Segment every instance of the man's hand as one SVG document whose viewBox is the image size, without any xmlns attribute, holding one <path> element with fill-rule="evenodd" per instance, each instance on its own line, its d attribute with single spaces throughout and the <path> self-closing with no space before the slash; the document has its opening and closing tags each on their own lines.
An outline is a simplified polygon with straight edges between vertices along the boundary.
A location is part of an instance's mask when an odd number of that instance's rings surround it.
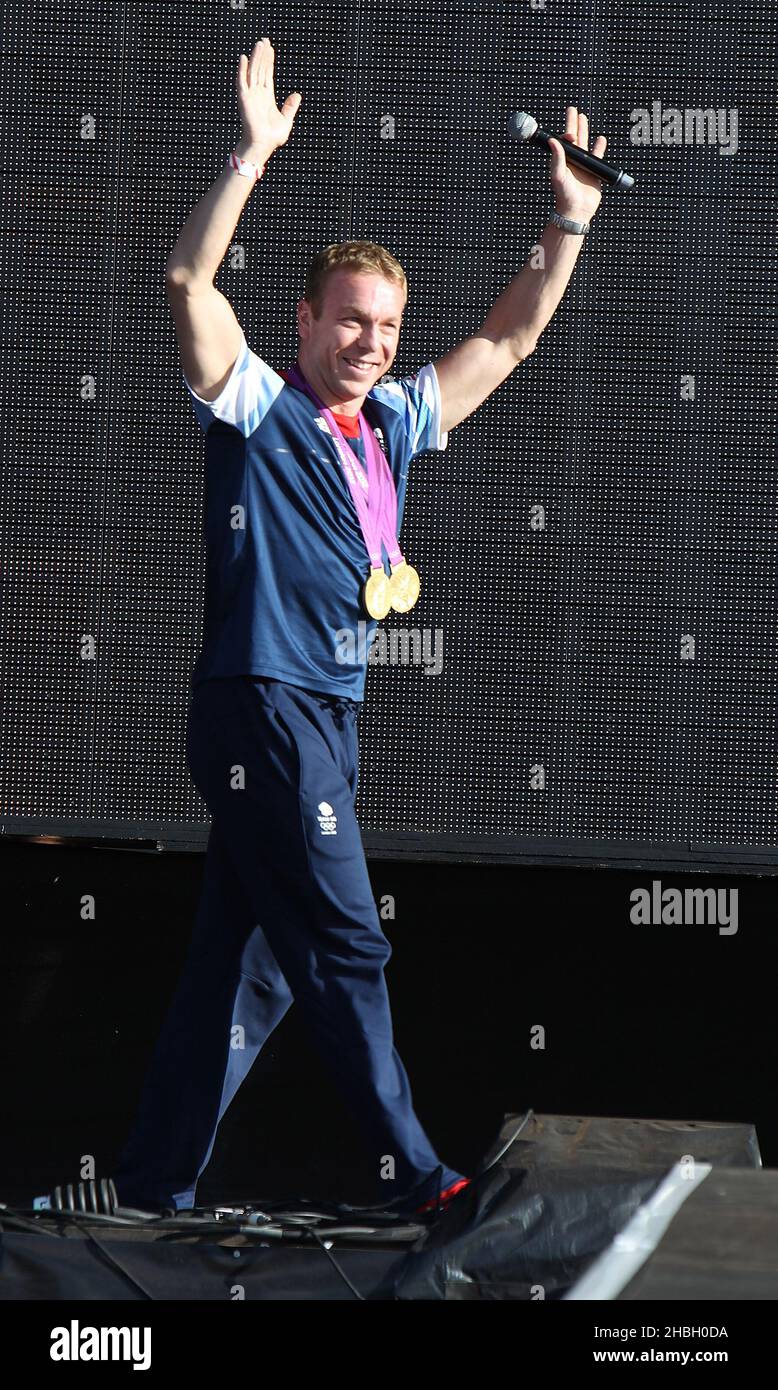
<svg viewBox="0 0 778 1390">
<path fill-rule="evenodd" d="M 563 215 L 581 221 L 588 221 L 597 210 L 602 196 L 602 182 L 593 174 L 565 160 L 563 143 L 553 137 L 550 141 L 551 153 L 550 180 L 554 191 L 556 210 Z M 589 138 L 588 117 L 571 105 L 566 108 L 566 127 L 563 139 L 568 140 L 587 151 Z M 603 157 L 607 143 L 605 135 L 599 135 L 591 151 L 598 158 Z"/>
<path fill-rule="evenodd" d="M 302 97 L 298 91 L 288 95 L 280 111 L 276 104 L 273 81 L 274 50 L 266 36 L 256 43 L 250 57 L 240 54 L 236 83 L 239 112 L 243 128 L 243 141 L 238 151 L 260 152 L 262 161 L 288 140 Z"/>
</svg>

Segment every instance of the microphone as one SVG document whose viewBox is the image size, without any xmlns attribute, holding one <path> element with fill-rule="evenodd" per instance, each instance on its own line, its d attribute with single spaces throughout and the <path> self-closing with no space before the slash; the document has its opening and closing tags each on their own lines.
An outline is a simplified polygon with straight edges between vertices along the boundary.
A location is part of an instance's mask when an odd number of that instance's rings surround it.
<svg viewBox="0 0 778 1390">
<path fill-rule="evenodd" d="M 606 183 L 626 189 L 634 186 L 634 178 L 620 169 L 593 155 L 566 139 L 561 139 L 560 142 L 565 153 L 566 160 L 576 164 L 590 172 Z M 549 134 L 540 128 L 536 120 L 526 112 L 515 112 L 509 117 L 508 125 L 510 134 L 521 141 L 542 145 L 551 153 Z"/>
</svg>

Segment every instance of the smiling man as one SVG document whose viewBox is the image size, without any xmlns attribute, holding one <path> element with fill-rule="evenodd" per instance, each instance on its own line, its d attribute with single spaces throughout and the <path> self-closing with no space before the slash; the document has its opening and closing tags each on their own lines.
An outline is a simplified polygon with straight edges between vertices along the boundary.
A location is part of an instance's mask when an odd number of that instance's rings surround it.
<svg viewBox="0 0 778 1390">
<path fill-rule="evenodd" d="M 357 269 L 337 268 L 338 262 L 333 256 L 324 298 L 314 276 L 310 276 L 307 294 L 313 296 L 313 304 L 306 298 L 298 305 L 298 329 L 301 341 L 297 359 L 306 377 L 323 401 L 327 395 L 339 406 L 342 413 L 357 416 L 367 393 L 381 377 L 389 372 L 397 351 L 401 322 L 407 299 L 407 288 L 401 268 L 388 254 L 375 256 L 384 249 L 365 244 L 353 246 L 352 261 Z M 362 273 L 357 258 L 360 249 L 365 258 Z M 352 399 L 344 399 L 344 393 L 349 393 Z M 396 278 L 383 278 L 390 273 Z"/>
<path fill-rule="evenodd" d="M 446 1205 L 470 1180 L 439 1159 L 413 1108 L 410 1083 L 394 1044 L 384 967 L 392 952 L 378 920 L 354 808 L 358 776 L 357 713 L 363 697 L 366 660 L 344 665 L 337 635 L 392 605 L 403 612 L 416 601 L 408 565 L 397 548 L 411 459 L 427 449 L 445 450 L 448 432 L 479 406 L 532 350 L 562 295 L 582 242 L 581 228 L 601 196 L 591 176 L 566 167 L 562 146 L 556 141 L 550 169 L 558 210 L 540 238 L 544 264 L 529 263 L 499 297 L 479 332 L 412 376 L 386 380 L 395 358 L 408 290 L 404 269 L 387 249 L 361 240 L 327 246 L 310 263 L 297 313 L 299 352 L 294 366 L 277 372 L 249 346 L 229 303 L 212 284 L 249 194 L 273 152 L 288 139 L 301 97 L 294 92 L 278 110 L 273 92 L 273 49 L 265 38 L 239 64 L 236 90 L 245 135 L 222 174 L 188 218 L 168 263 L 167 283 L 186 386 L 206 438 L 205 520 L 206 572 L 203 643 L 193 673 L 186 735 L 189 770 L 213 816 L 199 910 L 184 971 L 153 1057 L 134 1125 L 114 1178 L 123 1205 L 191 1207 L 219 1122 L 266 1040 L 294 1000 L 314 1046 L 362 1129 L 370 1172 L 399 1215 L 419 1215 Z M 566 137 L 588 144 L 586 118 L 569 106 Z M 387 530 L 372 531 L 376 495 L 386 501 Z"/>
</svg>

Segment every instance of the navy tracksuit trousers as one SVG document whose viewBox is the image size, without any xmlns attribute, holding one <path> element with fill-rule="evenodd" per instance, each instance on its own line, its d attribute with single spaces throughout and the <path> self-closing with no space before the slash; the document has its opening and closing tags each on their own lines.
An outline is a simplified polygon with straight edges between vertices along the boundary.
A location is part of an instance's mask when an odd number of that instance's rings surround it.
<svg viewBox="0 0 778 1390">
<path fill-rule="evenodd" d="M 394 1172 L 386 1182 L 386 1201 L 412 1193 L 421 1202 L 464 1176 L 440 1162 L 414 1111 L 408 1077 L 395 1047 L 384 969 L 392 950 L 381 929 L 369 879 L 354 806 L 358 778 L 357 705 L 348 699 L 315 693 L 275 680 L 247 675 L 202 682 L 191 693 L 187 730 L 187 755 L 193 780 L 213 815 L 200 904 L 182 976 L 154 1052 L 134 1123 L 113 1178 L 123 1205 L 193 1207 L 198 1178 L 210 1159 L 218 1124 L 269 1035 L 295 1000 L 314 1045 L 363 1131 L 377 1177 Z"/>
</svg>

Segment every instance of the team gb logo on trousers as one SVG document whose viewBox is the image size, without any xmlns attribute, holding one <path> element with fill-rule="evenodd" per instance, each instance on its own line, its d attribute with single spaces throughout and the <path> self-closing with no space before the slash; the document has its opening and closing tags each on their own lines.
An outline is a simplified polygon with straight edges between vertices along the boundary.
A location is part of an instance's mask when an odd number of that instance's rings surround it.
<svg viewBox="0 0 778 1390">
<path fill-rule="evenodd" d="M 337 833 L 337 817 L 332 806 L 324 800 L 318 806 L 318 818 L 321 834 L 326 835 Z"/>
</svg>

